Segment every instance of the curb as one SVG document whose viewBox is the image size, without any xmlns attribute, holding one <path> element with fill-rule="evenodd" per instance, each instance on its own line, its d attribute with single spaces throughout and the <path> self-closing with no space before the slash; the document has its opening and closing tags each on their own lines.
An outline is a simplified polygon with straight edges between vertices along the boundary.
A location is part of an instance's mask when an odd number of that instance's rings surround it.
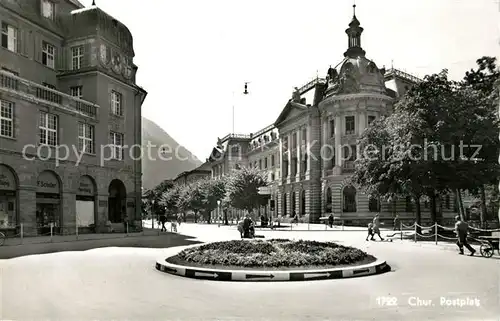
<svg viewBox="0 0 500 321">
<path fill-rule="evenodd" d="M 170 274 L 189 278 L 222 281 L 259 282 L 294 281 L 301 281 L 338 279 L 356 277 L 380 274 L 384 272 L 390 271 L 390 267 L 384 260 L 378 260 L 369 264 L 352 267 L 311 270 L 280 271 L 272 270 L 268 271 L 262 270 L 229 270 L 200 268 L 176 265 L 168 262 L 164 259 L 156 262 L 155 268 L 159 271 Z"/>
</svg>

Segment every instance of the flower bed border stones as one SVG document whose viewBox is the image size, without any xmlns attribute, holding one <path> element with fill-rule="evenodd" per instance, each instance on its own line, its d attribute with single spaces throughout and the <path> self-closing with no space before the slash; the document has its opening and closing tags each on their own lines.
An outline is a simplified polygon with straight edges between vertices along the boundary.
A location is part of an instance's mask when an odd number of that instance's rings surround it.
<svg viewBox="0 0 500 321">
<path fill-rule="evenodd" d="M 229 268 L 206 268 L 175 264 L 167 262 L 168 259 L 161 259 L 156 262 L 155 268 L 159 271 L 179 276 L 198 279 L 221 281 L 244 281 L 248 282 L 291 281 L 299 281 L 320 280 L 346 278 L 373 275 L 383 273 L 391 270 L 390 266 L 383 260 L 378 259 L 374 262 L 362 265 L 331 268 L 324 268 L 297 270 L 281 270 L 243 269 L 233 270 Z M 203 244 L 190 247 L 191 248 L 203 246 Z"/>
</svg>

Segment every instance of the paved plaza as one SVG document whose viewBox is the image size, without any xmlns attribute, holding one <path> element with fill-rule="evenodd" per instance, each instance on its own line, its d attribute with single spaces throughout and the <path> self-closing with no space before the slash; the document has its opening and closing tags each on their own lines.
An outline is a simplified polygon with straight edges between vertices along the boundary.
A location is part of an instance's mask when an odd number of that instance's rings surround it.
<svg viewBox="0 0 500 321">
<path fill-rule="evenodd" d="M 174 254 L 179 248 L 126 248 L 110 247 L 78 252 L 66 252 L 22 257 L 0 261 L 2 294 L 0 318 L 6 320 L 240 320 L 498 320 L 499 312 L 500 261 L 498 257 L 490 258 L 461 256 L 443 246 L 424 246 L 410 242 L 365 242 L 365 231 L 257 231 L 267 238 L 294 238 L 336 241 L 343 244 L 356 246 L 388 262 L 394 271 L 380 275 L 349 279 L 285 283 L 245 283 L 204 281 L 178 277 L 156 271 L 154 265 L 156 259 Z M 195 236 L 202 242 L 240 238 L 235 227 L 208 225 L 182 224 L 179 228 L 179 233 Z M 463 307 L 454 306 L 456 299 L 462 300 Z M 168 247 L 176 244 L 164 244 Z"/>
</svg>

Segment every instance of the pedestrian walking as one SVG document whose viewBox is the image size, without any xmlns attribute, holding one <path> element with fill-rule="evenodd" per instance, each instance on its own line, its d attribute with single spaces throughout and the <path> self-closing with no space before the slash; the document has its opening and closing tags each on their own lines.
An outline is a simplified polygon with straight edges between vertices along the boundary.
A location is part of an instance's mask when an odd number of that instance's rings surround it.
<svg viewBox="0 0 500 321">
<path fill-rule="evenodd" d="M 330 228 L 334 228 L 333 227 L 334 218 L 333 213 L 331 213 L 328 218 L 328 223 Z"/>
<path fill-rule="evenodd" d="M 160 218 L 161 225 L 161 229 L 162 233 L 164 231 L 166 232 L 167 230 L 165 226 L 166 220 L 167 222 L 165 214 L 161 214 L 159 220 Z"/>
<path fill-rule="evenodd" d="M 182 220 L 182 219 L 180 215 L 178 215 L 177 218 L 177 222 L 180 228 Z"/>
<path fill-rule="evenodd" d="M 171 220 L 170 222 L 171 228 L 171 232 L 177 232 L 177 222 L 175 220 Z"/>
<path fill-rule="evenodd" d="M 467 239 L 469 225 L 466 222 L 461 220 L 460 216 L 457 215 L 455 218 L 456 222 L 455 227 L 455 232 L 457 236 L 457 241 L 456 243 L 459 248 L 459 254 L 463 256 L 464 252 L 463 247 L 465 246 L 470 252 L 470 256 L 473 256 L 475 254 L 476 250 L 469 245 Z"/>
<path fill-rule="evenodd" d="M 244 227 L 243 229 L 244 221 L 242 220 L 241 219 L 238 223 L 237 228 L 240 234 L 241 238 L 244 238 Z"/>
<path fill-rule="evenodd" d="M 373 225 L 373 224 L 371 221 L 368 225 L 368 234 L 366 238 L 366 242 L 367 241 L 369 240 L 370 237 L 370 241 L 371 240 L 374 240 Z"/>
<path fill-rule="evenodd" d="M 393 230 L 395 231 L 400 230 L 401 224 L 400 219 L 398 214 L 397 213 L 394 219 L 394 226 Z"/>
<path fill-rule="evenodd" d="M 377 213 L 374 218 L 373 221 L 373 233 L 372 240 L 374 240 L 374 235 L 378 235 L 378 236 L 382 242 L 384 239 L 381 237 L 380 232 L 380 221 L 379 214 Z"/>
</svg>

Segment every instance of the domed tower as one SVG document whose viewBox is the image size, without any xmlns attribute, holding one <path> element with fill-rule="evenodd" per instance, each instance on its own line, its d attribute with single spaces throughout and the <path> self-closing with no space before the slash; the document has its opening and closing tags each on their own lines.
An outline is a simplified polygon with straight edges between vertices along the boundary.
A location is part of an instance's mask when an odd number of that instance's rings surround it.
<svg viewBox="0 0 500 321">
<path fill-rule="evenodd" d="M 368 197 L 361 195 L 361 191 L 357 191 L 355 186 L 348 186 L 348 178 L 354 170 L 354 161 L 359 153 L 356 147 L 356 140 L 371 122 L 383 115 L 387 115 L 391 111 L 393 100 L 387 93 L 382 73 L 374 62 L 366 57 L 366 53 L 361 46 L 361 37 L 363 30 L 355 12 L 357 6 L 353 5 L 354 13 L 346 33 L 348 37 L 348 47 L 339 68 L 329 68 L 327 78 L 327 86 L 323 100 L 319 104 L 321 123 L 321 141 L 323 146 L 332 146 L 323 150 L 334 150 L 330 155 L 322 155 L 322 213 L 327 214 L 332 212 L 344 219 L 348 219 L 352 216 L 357 217 L 364 214 L 369 214 Z"/>
</svg>

